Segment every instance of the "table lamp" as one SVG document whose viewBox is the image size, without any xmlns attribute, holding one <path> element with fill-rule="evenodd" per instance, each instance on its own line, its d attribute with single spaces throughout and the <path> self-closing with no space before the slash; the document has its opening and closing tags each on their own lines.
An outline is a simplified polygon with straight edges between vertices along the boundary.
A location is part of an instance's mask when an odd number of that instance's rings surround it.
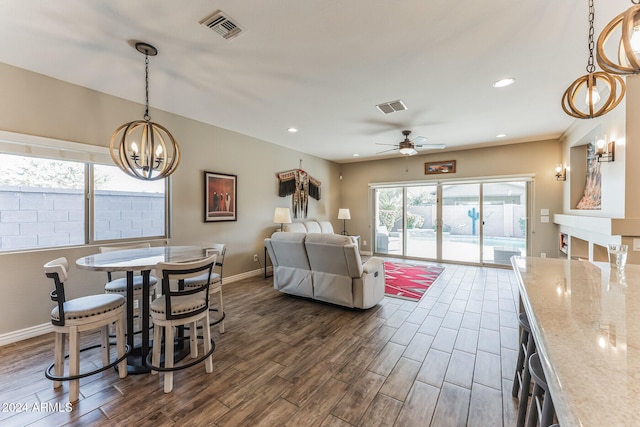
<svg viewBox="0 0 640 427">
<path fill-rule="evenodd" d="M 351 219 L 350 214 L 350 210 L 347 208 L 340 208 L 338 214 L 338 219 L 343 219 L 343 230 L 342 234 L 347 236 L 346 225 L 346 221 L 347 219 Z"/>
<path fill-rule="evenodd" d="M 286 223 L 288 224 L 292 222 L 291 218 L 290 209 L 288 208 L 277 207 L 275 210 L 273 220 L 274 223 L 279 223 L 281 224 L 280 231 L 283 231 L 283 224 Z"/>
</svg>

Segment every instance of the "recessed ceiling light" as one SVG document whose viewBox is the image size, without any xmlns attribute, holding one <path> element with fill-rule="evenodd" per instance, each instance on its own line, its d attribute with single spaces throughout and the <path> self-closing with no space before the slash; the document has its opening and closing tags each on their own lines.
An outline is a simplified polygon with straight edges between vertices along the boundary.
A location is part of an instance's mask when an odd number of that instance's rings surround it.
<svg viewBox="0 0 640 427">
<path fill-rule="evenodd" d="M 294 133 L 298 132 L 298 129 L 294 127 L 290 127 L 286 130 L 289 131 L 287 132 Z"/>
<path fill-rule="evenodd" d="M 359 154 L 355 153 L 354 155 L 353 153 L 353 157 L 359 157 Z"/>
<path fill-rule="evenodd" d="M 506 87 L 514 83 L 515 82 L 515 78 L 507 77 L 509 78 L 504 78 L 497 81 L 493 83 L 493 87 L 499 88 Z"/>
<path fill-rule="evenodd" d="M 506 137 L 506 134 L 502 133 L 497 135 L 496 134 L 496 138 L 502 138 Z"/>
</svg>

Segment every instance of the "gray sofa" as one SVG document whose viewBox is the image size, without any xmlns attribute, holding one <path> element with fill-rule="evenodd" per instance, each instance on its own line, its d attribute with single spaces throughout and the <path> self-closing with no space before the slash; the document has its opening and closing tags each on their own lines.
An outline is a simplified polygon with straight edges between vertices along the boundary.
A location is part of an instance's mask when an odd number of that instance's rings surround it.
<svg viewBox="0 0 640 427">
<path fill-rule="evenodd" d="M 363 264 L 357 247 L 349 236 L 332 234 L 289 232 L 277 232 L 264 241 L 273 265 L 274 272 L 273 276 L 274 288 L 282 292 L 323 301 L 344 306 L 366 309 L 374 306 L 384 298 L 385 275 L 383 258 L 373 257 Z"/>
</svg>

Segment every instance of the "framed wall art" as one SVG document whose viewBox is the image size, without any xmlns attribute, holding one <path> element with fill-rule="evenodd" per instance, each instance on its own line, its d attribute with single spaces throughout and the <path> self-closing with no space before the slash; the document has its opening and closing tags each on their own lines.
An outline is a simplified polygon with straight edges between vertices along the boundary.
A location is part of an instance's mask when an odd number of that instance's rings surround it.
<svg viewBox="0 0 640 427">
<path fill-rule="evenodd" d="M 204 222 L 233 221 L 237 221 L 237 175 L 232 175 L 204 171 Z"/>
<path fill-rule="evenodd" d="M 456 160 L 447 160 L 449 161 L 431 162 L 425 162 L 425 174 L 435 174 L 452 173 L 456 172 Z"/>
</svg>

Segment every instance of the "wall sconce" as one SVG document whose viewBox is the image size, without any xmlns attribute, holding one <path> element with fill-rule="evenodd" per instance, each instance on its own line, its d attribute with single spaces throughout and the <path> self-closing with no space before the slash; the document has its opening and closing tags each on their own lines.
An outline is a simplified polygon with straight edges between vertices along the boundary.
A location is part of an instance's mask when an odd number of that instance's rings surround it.
<svg viewBox="0 0 640 427">
<path fill-rule="evenodd" d="M 596 139 L 595 146 L 595 153 L 597 157 L 597 162 L 613 162 L 615 159 L 615 141 L 607 142 L 607 138 L 606 135 Z"/>
<path fill-rule="evenodd" d="M 558 165 L 555 169 L 556 174 L 555 174 L 557 181 L 566 181 L 566 167 L 565 169 L 562 165 Z"/>
</svg>

